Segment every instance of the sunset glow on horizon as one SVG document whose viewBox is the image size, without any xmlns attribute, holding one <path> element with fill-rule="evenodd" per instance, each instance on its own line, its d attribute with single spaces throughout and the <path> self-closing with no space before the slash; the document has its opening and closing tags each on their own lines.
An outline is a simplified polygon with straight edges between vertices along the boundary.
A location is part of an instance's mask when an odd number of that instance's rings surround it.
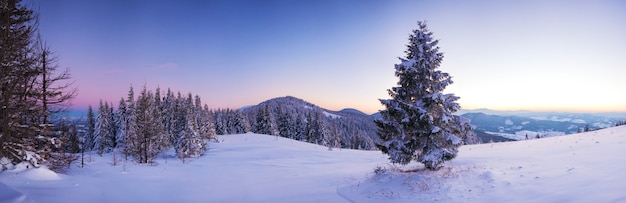
<svg viewBox="0 0 626 203">
<path fill-rule="evenodd" d="M 354 108 L 369 114 L 383 108 L 377 99 L 388 99 L 387 90 L 396 85 L 394 66 L 404 54 L 409 34 L 419 20 L 426 20 L 444 55 L 441 71 L 451 73 L 454 83 L 445 90 L 462 98 L 458 101 L 464 109 L 476 109 L 593 112 L 626 112 L 626 2 L 617 0 L 595 1 L 379 1 L 242 1 L 192 1 L 183 3 L 171 1 L 90 1 L 51 0 L 34 2 L 40 13 L 40 33 L 59 58 L 59 68 L 69 68 L 80 94 L 72 101 L 73 108 L 86 109 L 88 105 L 97 106 L 100 99 L 117 105 L 121 97 L 125 99 L 131 84 L 137 94 L 144 86 L 153 91 L 159 86 L 163 92 L 168 88 L 176 92 L 198 94 L 210 108 L 237 108 L 258 103 L 275 97 L 294 96 L 330 110 Z"/>
</svg>

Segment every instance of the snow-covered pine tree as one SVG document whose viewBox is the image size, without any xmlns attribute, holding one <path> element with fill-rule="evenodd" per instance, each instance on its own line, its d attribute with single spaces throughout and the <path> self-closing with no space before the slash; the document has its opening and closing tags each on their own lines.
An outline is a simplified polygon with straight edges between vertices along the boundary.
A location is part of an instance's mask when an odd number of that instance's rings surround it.
<svg viewBox="0 0 626 203">
<path fill-rule="evenodd" d="M 272 135 L 277 135 L 276 131 L 277 131 L 276 127 L 271 116 L 271 114 L 269 104 L 264 104 L 258 109 L 256 119 L 255 133 L 261 134 Z"/>
<path fill-rule="evenodd" d="M 136 102 L 134 112 L 134 130 L 136 131 L 128 136 L 130 142 L 126 144 L 132 155 L 136 158 L 139 163 L 152 163 L 153 158 L 160 153 L 162 149 L 159 147 L 158 138 L 159 136 L 163 136 L 163 129 L 158 127 L 161 120 L 155 117 L 156 113 L 153 93 L 147 90 L 145 86 L 142 91 Z"/>
<path fill-rule="evenodd" d="M 109 103 L 111 104 L 106 106 L 108 106 L 107 116 L 106 119 L 108 120 L 110 133 L 109 141 L 111 145 L 109 146 L 113 149 L 117 148 L 118 141 L 117 138 L 117 133 L 118 129 L 116 121 L 116 113 L 113 106 L 113 103 Z"/>
<path fill-rule="evenodd" d="M 117 143 L 117 128 L 115 125 L 115 116 L 113 113 L 113 107 L 109 107 L 109 103 L 105 102 L 103 106 L 102 101 L 100 101 L 100 107 L 98 110 L 98 116 L 96 124 L 95 134 L 96 148 L 99 154 L 112 152 Z"/>
<path fill-rule="evenodd" d="M 306 118 L 304 115 L 300 115 L 296 114 L 295 116 L 294 133 L 294 139 L 301 141 L 304 141 L 306 138 L 306 127 L 307 125 Z"/>
<path fill-rule="evenodd" d="M 115 138 L 116 140 L 116 149 L 119 153 L 119 151 L 123 151 L 125 148 L 127 125 L 126 121 L 128 120 L 127 110 L 126 103 L 122 97 L 119 102 L 117 111 L 115 114 L 114 118 L 116 130 Z"/>
<path fill-rule="evenodd" d="M 228 134 L 225 126 L 225 121 L 223 113 L 224 112 L 220 109 L 218 109 L 212 112 L 216 134 L 217 135 L 223 135 Z"/>
<path fill-rule="evenodd" d="M 177 144 L 179 137 L 182 133 L 187 124 L 186 116 L 187 110 L 185 106 L 185 98 L 183 98 L 180 92 L 177 92 L 177 96 L 175 100 L 174 101 L 174 118 L 173 116 L 174 122 L 172 127 L 172 131 L 173 133 L 171 139 L 172 143 L 174 146 Z"/>
<path fill-rule="evenodd" d="M 246 117 L 241 111 L 237 110 L 229 110 L 231 116 L 229 116 L 230 120 L 228 121 L 230 129 L 230 133 L 233 134 L 241 134 L 249 132 L 251 129 L 250 123 L 248 122 Z"/>
<path fill-rule="evenodd" d="M 306 116 L 306 126 L 304 132 L 304 137 L 303 141 L 311 143 L 316 143 L 318 132 L 319 127 L 317 126 L 318 124 L 316 117 L 315 117 L 313 112 L 308 112 Z"/>
<path fill-rule="evenodd" d="M 128 160 L 128 156 L 132 156 L 132 155 L 136 154 L 137 147 L 135 144 L 134 140 L 137 136 L 138 131 L 136 121 L 137 121 L 135 112 L 136 106 L 134 95 L 134 90 L 131 84 L 128 95 L 127 94 L 126 107 L 125 130 L 125 136 L 121 142 L 124 142 L 122 151 L 123 151 L 126 160 Z"/>
<path fill-rule="evenodd" d="M 175 148 L 178 158 L 185 162 L 185 159 L 188 158 L 200 156 L 206 148 L 204 143 L 203 138 L 200 134 L 198 124 L 196 118 L 196 114 L 194 104 L 193 105 L 191 94 L 189 94 L 187 99 L 184 103 L 183 107 L 186 111 L 186 122 L 182 130 Z"/>
<path fill-rule="evenodd" d="M 325 136 L 324 135 L 323 145 L 329 147 L 329 150 L 332 150 L 332 148 L 341 148 L 341 142 L 340 133 L 336 123 L 332 123 L 329 125 L 329 129 L 330 128 Z M 331 122 L 335 122 L 337 121 L 333 121 Z"/>
<path fill-rule="evenodd" d="M 281 137 L 292 138 L 290 139 L 295 139 L 295 119 L 293 119 L 289 109 L 278 107 L 278 113 L 277 111 L 278 116 L 276 124 L 277 124 L 278 131 Z"/>
<path fill-rule="evenodd" d="M 90 151 L 94 149 L 95 147 L 95 130 L 96 120 L 95 115 L 93 111 L 93 109 L 90 104 L 88 107 L 86 132 L 84 135 L 84 142 L 83 151 Z"/>
<path fill-rule="evenodd" d="M 168 88 L 165 98 L 162 103 L 162 120 L 165 130 L 166 131 L 168 136 L 167 138 L 169 142 L 170 146 L 172 146 L 176 143 L 175 136 L 175 131 L 176 109 L 176 97 L 175 97 L 173 92 Z"/>
<path fill-rule="evenodd" d="M 166 129 L 163 120 L 162 115 L 163 117 L 162 99 L 160 95 L 160 88 L 156 88 L 153 98 L 153 103 L 151 104 L 151 108 L 153 119 L 154 125 L 153 123 L 154 133 L 155 133 L 152 139 L 151 143 L 156 152 L 159 153 L 164 150 L 172 146 L 169 141 L 169 133 Z"/>
<path fill-rule="evenodd" d="M 195 95 L 194 98 L 194 106 L 195 118 L 197 123 L 199 127 L 200 128 L 202 121 L 201 117 L 202 115 L 202 108 L 201 97 L 200 99 L 199 95 Z"/>
<path fill-rule="evenodd" d="M 204 139 L 215 140 L 216 140 L 216 132 L 212 115 L 207 104 L 205 104 L 201 114 L 200 132 Z"/>
<path fill-rule="evenodd" d="M 318 110 L 314 110 L 314 111 L 309 112 L 307 116 L 307 123 L 305 133 L 307 143 L 308 142 L 320 145 L 326 145 L 326 143 L 324 143 L 325 138 L 329 133 L 327 128 L 326 130 L 326 125 L 324 121 L 325 118 L 322 112 Z"/>
<path fill-rule="evenodd" d="M 213 122 L 211 118 L 208 113 L 208 106 L 206 105 L 205 104 L 203 109 L 202 105 L 201 100 L 199 96 L 195 95 L 194 99 L 194 103 L 195 117 L 198 127 L 198 131 L 200 136 L 203 139 L 212 139 L 215 134 L 215 130 L 213 126 Z"/>
<path fill-rule="evenodd" d="M 101 100 L 95 129 L 95 133 L 96 149 L 98 154 L 101 155 L 105 153 L 111 152 L 114 147 L 115 136 L 112 129 L 114 127 L 112 123 L 112 118 L 110 110 L 107 102 L 103 104 Z"/>
<path fill-rule="evenodd" d="M 455 158 L 458 152 L 457 148 L 461 145 L 466 129 L 462 125 L 457 117 L 453 113 L 460 109 L 457 96 L 442 93 L 446 86 L 452 84 L 451 75 L 438 70 L 443 58 L 443 53 L 439 51 L 438 40 L 433 39 L 432 34 L 428 29 L 426 23 L 420 21 L 417 28 L 410 35 L 405 58 L 399 58 L 401 63 L 395 65 L 395 74 L 399 80 L 396 87 L 388 90 L 391 99 L 380 99 L 380 101 L 387 109 L 380 112 L 383 119 L 374 121 L 378 128 L 378 134 L 382 141 L 377 147 L 384 153 L 389 155 L 389 159 L 393 163 L 407 164 L 413 160 L 423 163 L 427 169 L 434 170 L 438 169 L 441 163 Z"/>
</svg>

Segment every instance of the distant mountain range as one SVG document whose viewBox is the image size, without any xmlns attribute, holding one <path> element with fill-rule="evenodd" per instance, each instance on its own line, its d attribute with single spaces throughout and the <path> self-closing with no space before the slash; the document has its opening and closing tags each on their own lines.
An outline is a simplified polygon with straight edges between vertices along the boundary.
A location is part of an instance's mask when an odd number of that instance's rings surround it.
<svg viewBox="0 0 626 203">
<path fill-rule="evenodd" d="M 470 119 L 477 135 L 482 142 L 496 142 L 517 140 L 536 137 L 555 136 L 577 133 L 587 127 L 593 130 L 614 126 L 617 121 L 626 121 L 626 112 L 598 113 L 539 112 L 527 111 L 502 111 L 487 109 L 477 109 L 473 110 L 460 110 L 454 114 Z M 300 115 L 300 120 L 312 112 L 318 112 L 325 116 L 324 123 L 330 127 L 339 129 L 343 145 L 356 143 L 346 141 L 351 138 L 360 143 L 349 148 L 362 148 L 373 149 L 378 139 L 376 135 L 376 127 L 373 120 L 381 118 L 379 112 L 369 115 L 356 109 L 350 108 L 334 111 L 326 109 L 292 96 L 287 96 L 268 100 L 256 105 L 251 105 L 240 108 L 241 112 L 247 112 L 250 119 L 254 118 L 259 107 L 265 105 L 271 105 L 275 111 L 280 107 L 282 112 L 287 111 Z M 84 117 L 84 110 L 71 112 L 61 117 Z"/>
<path fill-rule="evenodd" d="M 626 113 L 580 113 L 558 112 L 509 111 L 501 111 L 486 109 L 478 109 L 476 110 L 462 110 L 456 113 L 462 116 L 471 119 L 471 123 L 476 127 L 476 131 L 484 132 L 488 134 L 495 135 L 517 140 L 526 139 L 527 134 L 529 138 L 536 138 L 538 134 L 540 137 L 550 136 L 555 136 L 576 133 L 581 131 L 587 127 L 592 130 L 610 127 L 615 125 L 617 121 L 622 121 L 626 120 Z"/>
<path fill-rule="evenodd" d="M 615 125 L 615 121 L 626 120 L 626 114 L 612 113 L 614 114 L 594 114 L 572 113 L 546 112 L 518 111 L 500 111 L 485 109 L 479 109 L 477 110 L 460 110 L 457 114 L 471 120 L 471 124 L 475 127 L 476 136 L 483 142 L 497 142 L 518 140 L 530 138 L 565 135 L 579 132 L 586 128 L 593 130 L 609 127 Z M 366 114 L 356 109 L 348 108 L 338 111 L 334 111 L 323 108 L 295 97 L 288 96 L 271 99 L 263 102 L 258 105 L 252 105 L 239 109 L 246 112 L 255 111 L 261 106 L 270 105 L 273 109 L 282 108 L 294 112 L 294 114 L 305 115 L 312 111 L 319 112 L 326 118 L 325 124 L 334 125 L 341 131 L 348 129 L 355 129 L 358 131 L 346 132 L 340 132 L 342 140 L 352 139 L 351 135 L 356 132 L 361 135 L 365 135 L 367 142 L 366 146 L 372 147 L 374 142 L 378 139 L 376 135 L 376 127 L 372 121 L 376 119 L 380 119 L 380 113 L 376 113 L 371 115 Z M 250 118 L 255 117 L 251 114 Z"/>
</svg>

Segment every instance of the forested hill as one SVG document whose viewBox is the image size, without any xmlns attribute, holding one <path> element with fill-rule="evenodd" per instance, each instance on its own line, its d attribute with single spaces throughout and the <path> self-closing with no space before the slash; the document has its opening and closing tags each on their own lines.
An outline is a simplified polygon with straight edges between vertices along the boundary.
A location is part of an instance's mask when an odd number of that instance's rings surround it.
<svg viewBox="0 0 626 203">
<path fill-rule="evenodd" d="M 375 144 L 380 142 L 374 122 L 376 117 L 351 108 L 344 109 L 340 111 L 333 111 L 326 109 L 292 96 L 287 96 L 268 100 L 256 105 L 247 106 L 238 110 L 222 109 L 213 112 L 217 135 L 252 132 L 262 134 L 274 135 L 326 146 L 330 148 L 348 148 L 353 149 L 376 150 Z M 473 144 L 480 143 L 479 137 L 473 133 L 464 139 L 467 144 Z"/>
<path fill-rule="evenodd" d="M 247 107 L 240 110 L 247 119 L 253 132 L 263 134 L 275 135 L 322 145 L 330 147 L 336 147 L 356 149 L 366 149 L 370 150 L 375 149 L 375 144 L 378 140 L 376 133 L 377 129 L 373 122 L 373 117 L 354 109 L 345 109 L 341 111 L 333 111 L 322 108 L 298 98 L 290 96 L 286 96 L 265 101 L 257 105 Z"/>
</svg>

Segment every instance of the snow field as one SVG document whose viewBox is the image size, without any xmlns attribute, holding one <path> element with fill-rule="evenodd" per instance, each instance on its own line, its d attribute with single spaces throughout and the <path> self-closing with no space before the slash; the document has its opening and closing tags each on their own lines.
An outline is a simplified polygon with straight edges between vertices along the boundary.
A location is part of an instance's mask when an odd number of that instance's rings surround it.
<svg viewBox="0 0 626 203">
<path fill-rule="evenodd" d="M 137 165 L 131 161 L 112 167 L 112 153 L 99 158 L 94 152 L 91 162 L 84 168 L 74 167 L 69 175 L 58 175 L 62 178 L 57 181 L 28 179 L 26 173 L 14 173 L 6 172 L 0 174 L 0 181 L 38 202 L 66 202 L 70 199 L 74 202 L 346 202 L 343 198 L 337 194 L 336 188 L 341 185 L 349 184 L 358 179 L 363 179 L 381 161 L 385 161 L 385 157 L 380 152 L 339 149 L 330 150 L 326 147 L 274 136 L 253 134 L 219 136 L 220 143 L 210 143 L 210 149 L 199 159 L 188 159 L 186 164 L 175 158 L 173 150 L 169 150 L 157 160 L 158 166 Z"/>
<path fill-rule="evenodd" d="M 626 148 L 626 125 L 587 133 L 514 142 L 461 146 L 458 158 L 445 164 L 439 171 L 426 171 L 420 163 L 401 167 L 388 164 L 387 157 L 378 151 L 366 151 L 335 149 L 268 135 L 246 134 L 219 136 L 220 143 L 211 143 L 205 155 L 184 164 L 174 156 L 173 150 L 168 151 L 157 159 L 157 166 L 139 165 L 129 161 L 112 167 L 112 153 L 99 158 L 94 152 L 87 168 L 74 167 L 68 175 L 56 174 L 44 168 L 15 171 L 0 172 L 0 202 L 118 202 L 626 202 L 626 159 L 623 155 Z M 375 167 L 384 169 L 384 173 L 374 174 Z"/>
<path fill-rule="evenodd" d="M 602 130 L 572 135 L 524 141 L 462 146 L 458 158 L 448 163 L 441 171 L 432 172 L 420 170 L 414 173 L 407 173 L 391 170 L 382 175 L 375 175 L 362 183 L 341 188 L 345 196 L 353 202 L 374 202 L 370 200 L 384 200 L 388 202 L 520 202 L 626 202 L 626 176 L 623 172 L 626 168 L 626 158 L 622 155 L 626 149 L 626 127 L 622 126 Z M 421 166 L 412 166 L 418 170 Z"/>
</svg>

